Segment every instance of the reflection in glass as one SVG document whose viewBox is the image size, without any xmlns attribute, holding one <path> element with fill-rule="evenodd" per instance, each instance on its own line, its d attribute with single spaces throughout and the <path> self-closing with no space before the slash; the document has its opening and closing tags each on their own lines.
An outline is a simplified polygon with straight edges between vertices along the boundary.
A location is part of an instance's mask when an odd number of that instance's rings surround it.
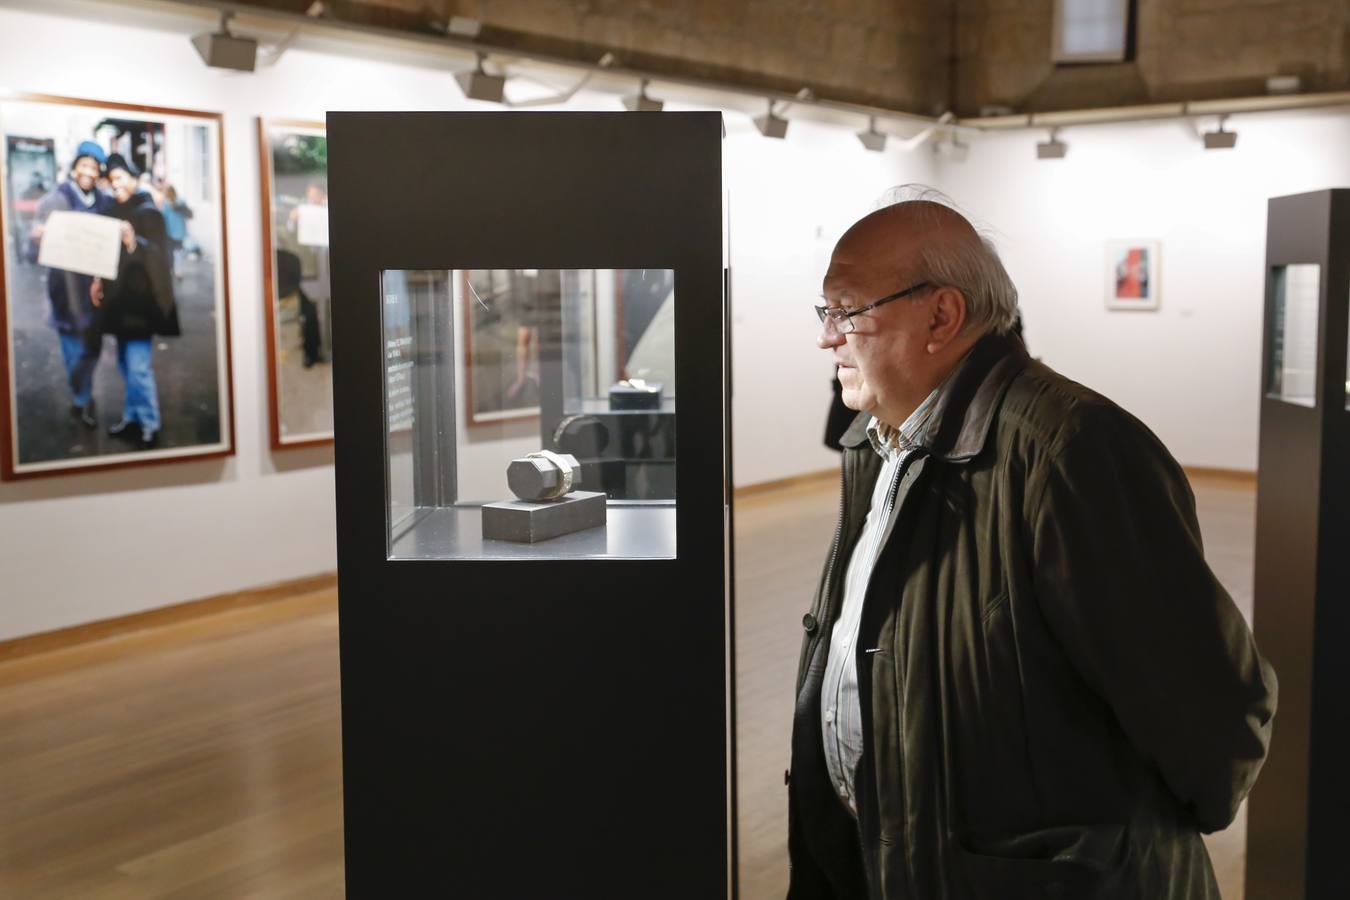
<svg viewBox="0 0 1350 900">
<path fill-rule="evenodd" d="M 516 418 L 530 418 L 539 415 L 539 347 L 538 330 L 542 317 L 557 307 L 559 300 L 558 272 L 541 273 L 537 270 L 477 270 L 463 272 L 463 285 L 471 302 L 465 304 L 465 351 L 469 422 L 476 425 Z"/>
<path fill-rule="evenodd" d="M 548 396 L 544 409 L 545 436 L 562 451 L 576 456 L 582 464 L 584 482 L 616 499 L 645 500 L 674 499 L 675 421 L 674 309 L 673 271 L 644 269 L 595 272 L 589 284 L 581 277 L 564 292 L 561 390 Z M 592 341 L 570 340 L 569 336 L 595 335 Z"/>
<path fill-rule="evenodd" d="M 392 536 L 404 532 L 412 525 L 419 495 L 418 455 L 416 445 L 418 375 L 424 375 L 432 359 L 420 359 L 417 341 L 416 314 L 435 307 L 438 295 L 443 305 L 450 293 L 446 272 L 384 272 L 382 288 L 384 296 L 385 396 L 387 439 L 387 492 L 389 503 L 389 525 Z"/>
<path fill-rule="evenodd" d="M 674 276 L 672 270 L 524 269 L 384 272 L 384 321 L 390 551 L 392 558 L 668 558 L 674 556 L 675 445 Z M 581 470 L 572 492 L 598 492 L 606 497 L 607 523 L 531 544 L 483 538 L 481 506 L 516 501 L 507 484 L 508 464 L 541 450 L 575 456 Z"/>
<path fill-rule="evenodd" d="M 1274 271 L 1274 319 L 1269 349 L 1269 381 L 1266 395 L 1289 403 L 1310 407 L 1315 406 L 1320 266 L 1313 264 L 1299 264 L 1276 267 Z"/>
</svg>

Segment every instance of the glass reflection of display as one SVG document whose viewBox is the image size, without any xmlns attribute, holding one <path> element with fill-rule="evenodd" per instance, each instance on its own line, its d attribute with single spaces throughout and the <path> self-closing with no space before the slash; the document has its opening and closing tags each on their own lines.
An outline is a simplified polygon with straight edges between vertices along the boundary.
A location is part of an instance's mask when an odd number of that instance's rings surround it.
<svg viewBox="0 0 1350 900">
<path fill-rule="evenodd" d="M 1311 407 L 1315 406 L 1320 266 L 1313 264 L 1277 266 L 1273 271 L 1274 285 L 1273 325 L 1268 349 L 1269 375 L 1266 391 L 1268 396 L 1296 405 Z"/>
<path fill-rule="evenodd" d="M 672 558 L 674 554 L 675 446 L 675 279 L 670 269 L 520 269 L 385 271 L 383 278 L 389 541 L 391 557 L 513 558 L 543 556 Z M 600 492 L 609 506 L 608 522 L 529 545 L 484 537 L 477 515 L 483 505 L 516 501 L 506 478 L 511 462 L 542 451 L 573 456 L 581 468 L 573 493 Z"/>
</svg>

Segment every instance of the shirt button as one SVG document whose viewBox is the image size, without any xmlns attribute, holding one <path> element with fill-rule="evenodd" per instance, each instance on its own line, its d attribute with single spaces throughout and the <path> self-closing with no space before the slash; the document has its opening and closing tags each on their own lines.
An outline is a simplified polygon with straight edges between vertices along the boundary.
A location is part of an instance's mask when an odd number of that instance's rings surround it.
<svg viewBox="0 0 1350 900">
<path fill-rule="evenodd" d="M 826 711 L 825 718 L 826 723 L 830 723 L 834 722 L 835 710 L 832 708 Z"/>
<path fill-rule="evenodd" d="M 802 623 L 803 627 L 807 633 L 813 633 L 817 627 L 817 621 L 813 614 L 807 612 L 802 619 Z"/>
</svg>

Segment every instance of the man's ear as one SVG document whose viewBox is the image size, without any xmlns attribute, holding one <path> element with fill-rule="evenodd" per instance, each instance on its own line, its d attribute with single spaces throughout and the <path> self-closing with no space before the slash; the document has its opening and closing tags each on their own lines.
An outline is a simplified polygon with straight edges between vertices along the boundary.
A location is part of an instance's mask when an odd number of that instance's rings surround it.
<svg viewBox="0 0 1350 900">
<path fill-rule="evenodd" d="M 953 287 L 943 286 L 936 291 L 931 305 L 928 322 L 929 330 L 926 350 L 931 354 L 937 353 L 952 343 L 964 330 L 967 319 L 966 300 L 961 291 Z"/>
</svg>

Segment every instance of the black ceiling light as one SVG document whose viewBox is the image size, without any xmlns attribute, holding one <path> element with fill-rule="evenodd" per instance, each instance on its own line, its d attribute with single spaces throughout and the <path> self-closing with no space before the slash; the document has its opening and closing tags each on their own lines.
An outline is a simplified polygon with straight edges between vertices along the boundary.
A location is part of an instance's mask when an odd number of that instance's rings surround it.
<svg viewBox="0 0 1350 900">
<path fill-rule="evenodd" d="M 477 53 L 476 63 L 473 69 L 458 73 L 454 76 L 466 98 L 476 100 L 499 103 L 503 102 L 506 79 L 505 75 L 491 75 L 484 70 L 485 54 Z"/>
<path fill-rule="evenodd" d="M 230 11 L 221 14 L 220 28 L 217 32 L 199 34 L 191 38 L 192 43 L 204 62 L 211 67 L 250 72 L 255 70 L 258 45 L 256 40 L 233 35 L 229 29 L 229 21 L 233 15 Z"/>
</svg>

